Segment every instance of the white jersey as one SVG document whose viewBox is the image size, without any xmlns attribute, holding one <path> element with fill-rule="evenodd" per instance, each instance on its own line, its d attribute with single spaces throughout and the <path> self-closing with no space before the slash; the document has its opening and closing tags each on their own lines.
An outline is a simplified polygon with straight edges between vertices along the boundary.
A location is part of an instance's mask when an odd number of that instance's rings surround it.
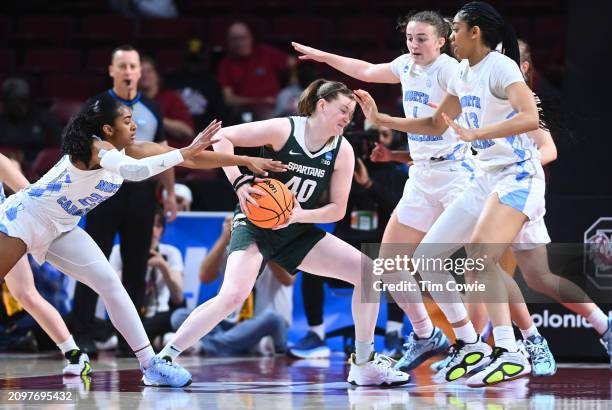
<svg viewBox="0 0 612 410">
<path fill-rule="evenodd" d="M 441 54 L 434 62 L 427 66 L 420 66 L 416 64 L 410 54 L 403 54 L 390 63 L 391 71 L 401 80 L 403 105 L 406 118 L 418 118 L 432 116 L 436 109 L 427 104 L 430 103 L 439 105 L 445 96 L 447 91 L 448 82 L 457 71 L 459 63 L 453 58 L 445 54 Z M 449 128 L 441 135 L 422 135 L 408 133 L 408 139 L 410 154 L 415 161 L 429 161 L 433 159 L 463 160 L 470 145 L 458 139 L 454 131 Z"/>
<path fill-rule="evenodd" d="M 2 204 L 6 198 L 3 187 L 2 181 L 0 181 L 0 204 Z"/>
<path fill-rule="evenodd" d="M 70 231 L 78 224 L 80 217 L 86 214 L 102 202 L 110 197 L 118 191 L 123 181 L 122 177 L 103 169 L 89 170 L 85 171 L 77 168 L 71 163 L 69 156 L 65 154 L 55 166 L 36 182 L 30 185 L 19 193 L 20 199 L 26 209 L 43 221 L 55 227 L 57 234 Z"/>
<path fill-rule="evenodd" d="M 505 88 L 516 82 L 524 82 L 523 76 L 517 64 L 507 56 L 497 52 L 490 52 L 483 60 L 470 68 L 468 60 L 464 60 L 460 63 L 459 68 L 449 83 L 448 92 L 458 97 L 462 108 L 462 117 L 470 128 L 482 128 L 502 121 L 511 117 L 516 114 L 505 95 Z M 485 169 L 513 164 L 532 159 L 539 161 L 539 153 L 533 140 L 526 133 L 502 138 L 472 141 L 472 146 L 479 153 L 475 157 L 480 168 Z"/>
</svg>

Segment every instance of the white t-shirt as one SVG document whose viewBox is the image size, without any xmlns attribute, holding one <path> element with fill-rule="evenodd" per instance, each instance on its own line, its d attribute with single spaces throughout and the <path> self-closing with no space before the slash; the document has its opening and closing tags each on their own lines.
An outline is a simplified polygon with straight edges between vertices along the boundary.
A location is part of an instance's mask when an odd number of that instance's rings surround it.
<svg viewBox="0 0 612 410">
<path fill-rule="evenodd" d="M 166 312 L 170 310 L 169 304 L 171 296 L 170 291 L 163 277 L 162 273 L 157 270 L 148 267 L 145 278 L 146 289 L 145 300 L 145 317 L 149 318 L 153 316 L 157 313 Z M 165 258 L 169 265 L 171 271 L 183 273 L 184 267 L 181 253 L 176 247 L 166 244 L 159 244 L 159 252 L 161 256 Z M 121 254 L 119 245 L 115 245 L 112 250 L 109 261 L 114 269 L 120 274 L 123 268 Z"/>
<path fill-rule="evenodd" d="M 402 97 L 404 110 L 406 118 L 419 118 L 432 116 L 436 108 L 429 106 L 428 102 L 439 106 L 445 96 L 449 80 L 455 75 L 459 63 L 454 58 L 442 53 L 436 60 L 427 66 L 421 66 L 415 63 L 410 54 L 405 54 L 398 57 L 390 63 L 390 68 L 394 75 L 399 78 L 402 86 Z M 449 128 L 441 135 L 421 135 L 408 133 L 408 140 L 411 157 L 416 161 L 429 161 L 433 158 L 444 158 L 448 160 L 462 160 L 466 154 L 469 144 L 459 140 L 453 131 Z"/>
<path fill-rule="evenodd" d="M 293 286 L 285 286 L 278 280 L 270 268 L 266 265 L 262 273 L 255 283 L 255 315 L 256 315 L 267 309 L 271 309 L 282 316 L 289 327 L 292 323 L 292 313 L 293 305 L 292 301 L 293 293 Z"/>
<path fill-rule="evenodd" d="M 465 123 L 472 128 L 482 128 L 506 120 L 516 114 L 505 94 L 505 89 L 510 85 L 517 82 L 524 82 L 524 78 L 518 66 L 512 59 L 498 52 L 491 52 L 481 61 L 470 68 L 468 60 L 464 60 L 460 63 L 459 68 L 449 83 L 448 92 L 458 97 L 462 108 L 462 115 Z M 530 159 L 535 159 L 539 161 L 539 153 L 532 139 L 525 134 L 511 136 L 489 140 L 479 140 L 472 142 L 472 146 L 479 152 L 475 157 L 479 166 L 484 169 L 508 165 Z"/>
</svg>

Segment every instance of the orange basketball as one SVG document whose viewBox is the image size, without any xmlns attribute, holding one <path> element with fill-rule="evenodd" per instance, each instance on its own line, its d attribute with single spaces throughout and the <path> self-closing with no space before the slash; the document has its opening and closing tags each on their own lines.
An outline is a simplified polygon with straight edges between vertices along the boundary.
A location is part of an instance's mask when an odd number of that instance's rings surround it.
<svg viewBox="0 0 612 410">
<path fill-rule="evenodd" d="M 274 179 L 266 179 L 261 182 L 252 185 L 265 193 L 262 195 L 251 195 L 257 202 L 260 207 L 255 207 L 248 201 L 246 206 L 251 214 L 249 219 L 253 224 L 261 228 L 269 229 L 284 224 L 291 214 L 293 207 L 293 194 L 289 190 L 284 183 Z"/>
</svg>

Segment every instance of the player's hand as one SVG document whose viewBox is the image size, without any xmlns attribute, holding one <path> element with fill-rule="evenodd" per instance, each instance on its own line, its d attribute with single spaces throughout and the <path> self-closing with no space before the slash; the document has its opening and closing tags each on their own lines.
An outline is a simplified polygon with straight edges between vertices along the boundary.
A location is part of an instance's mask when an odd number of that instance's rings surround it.
<svg viewBox="0 0 612 410">
<path fill-rule="evenodd" d="M 278 172 L 284 172 L 287 170 L 287 166 L 280 161 L 274 160 L 268 158 L 252 157 L 247 157 L 247 162 L 245 165 L 255 174 L 265 176 L 269 175 L 267 171 Z"/>
<path fill-rule="evenodd" d="M 161 254 L 154 249 L 151 249 L 150 252 L 151 257 L 149 258 L 147 263 L 150 267 L 159 269 L 163 269 L 167 264 L 166 260 L 161 256 Z"/>
<path fill-rule="evenodd" d="M 242 212 L 248 217 L 251 217 L 251 214 L 247 206 L 247 202 L 252 204 L 252 206 L 259 207 L 256 200 L 256 197 L 263 196 L 264 192 L 257 188 L 251 185 L 251 183 L 245 183 L 239 187 L 236 191 Z M 256 179 L 252 182 L 255 183 L 261 181 L 261 179 Z"/>
<path fill-rule="evenodd" d="M 170 223 L 176 220 L 178 207 L 177 204 L 176 197 L 174 193 L 167 195 L 163 200 L 163 208 L 164 214 L 168 223 Z"/>
<path fill-rule="evenodd" d="M 292 42 L 291 44 L 297 52 L 303 54 L 298 57 L 301 60 L 311 60 L 319 62 L 325 62 L 325 57 L 327 53 L 323 51 L 307 46 L 301 44 L 296 42 Z"/>
<path fill-rule="evenodd" d="M 376 103 L 369 93 L 363 90 L 355 90 L 354 92 L 356 99 L 360 106 L 366 118 L 373 124 L 378 124 L 378 119 L 379 115 L 378 109 Z"/>
<path fill-rule="evenodd" d="M 371 180 L 366 166 L 361 158 L 357 158 L 355 162 L 355 167 L 354 176 L 355 182 L 364 187 L 371 185 L 372 181 Z"/>
<path fill-rule="evenodd" d="M 213 120 L 207 127 L 194 138 L 191 144 L 187 147 L 181 149 L 181 152 L 185 160 L 189 160 L 193 158 L 202 151 L 220 140 L 220 138 L 214 135 L 222 128 L 222 121 Z"/>
<path fill-rule="evenodd" d="M 469 142 L 479 139 L 480 135 L 479 129 L 464 128 L 460 126 L 451 119 L 446 113 L 442 113 L 441 115 L 448 126 L 453 129 L 459 138 L 464 141 Z"/>
<path fill-rule="evenodd" d="M 300 204 L 294 195 L 293 197 L 294 206 L 291 214 L 285 223 L 275 227 L 271 229 L 275 230 L 282 229 L 292 224 L 301 222 L 301 218 L 303 215 L 304 210 L 302 209 Z"/>
<path fill-rule="evenodd" d="M 369 159 L 373 162 L 388 162 L 393 161 L 391 149 L 390 151 L 385 145 L 376 142 L 375 147 L 372 152 Z"/>
</svg>

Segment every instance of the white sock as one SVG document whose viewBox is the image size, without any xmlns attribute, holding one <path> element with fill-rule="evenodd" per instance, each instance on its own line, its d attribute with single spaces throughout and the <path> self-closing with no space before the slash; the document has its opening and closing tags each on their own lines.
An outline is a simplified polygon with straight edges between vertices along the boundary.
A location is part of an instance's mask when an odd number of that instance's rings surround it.
<svg viewBox="0 0 612 410">
<path fill-rule="evenodd" d="M 387 334 L 395 332 L 399 332 L 399 334 L 401 334 L 403 326 L 403 322 L 392 321 L 388 320 L 386 326 L 386 332 Z"/>
<path fill-rule="evenodd" d="M 497 326 L 493 328 L 494 343 L 496 347 L 504 348 L 510 352 L 515 352 L 518 350 L 512 326 Z"/>
<path fill-rule="evenodd" d="M 525 340 L 533 336 L 538 336 L 540 335 L 538 329 L 533 322 L 530 328 L 524 330 L 519 328 L 523 338 L 523 340 Z"/>
<path fill-rule="evenodd" d="M 608 317 L 603 313 L 601 309 L 596 308 L 586 319 L 599 334 L 602 335 L 608 330 Z"/>
<path fill-rule="evenodd" d="M 359 365 L 365 363 L 370 360 L 370 356 L 374 349 L 373 341 L 369 341 L 365 342 L 355 341 L 355 353 L 356 357 L 354 362 Z"/>
<path fill-rule="evenodd" d="M 457 339 L 461 339 L 466 343 L 474 343 L 478 340 L 478 336 L 471 321 L 467 321 L 469 322 L 464 325 L 453 329 L 453 330 Z"/>
<path fill-rule="evenodd" d="M 325 340 L 325 329 L 324 324 L 319 324 L 321 325 L 313 326 L 309 326 L 309 330 L 313 332 L 318 335 L 321 340 Z"/>
<path fill-rule="evenodd" d="M 413 321 L 413 329 L 417 336 L 421 339 L 427 339 L 432 335 L 434 328 L 433 324 L 429 316 L 425 316 L 424 318 L 418 321 Z"/>
<path fill-rule="evenodd" d="M 180 349 L 176 346 L 171 343 L 169 343 L 159 352 L 158 356 L 163 358 L 166 357 L 170 357 L 173 362 L 175 361 L 177 357 L 181 354 L 182 350 Z"/>
<path fill-rule="evenodd" d="M 151 345 L 149 343 L 148 345 L 142 348 L 135 351 L 134 352 L 141 366 L 146 369 L 150 366 L 150 362 L 151 360 L 155 355 L 154 351 Z"/>
<path fill-rule="evenodd" d="M 74 340 L 73 336 L 71 334 L 70 337 L 65 341 L 61 343 L 57 344 L 58 348 L 61 350 L 62 354 L 64 354 L 72 350 L 77 350 L 79 349 L 77 345 Z"/>
</svg>

